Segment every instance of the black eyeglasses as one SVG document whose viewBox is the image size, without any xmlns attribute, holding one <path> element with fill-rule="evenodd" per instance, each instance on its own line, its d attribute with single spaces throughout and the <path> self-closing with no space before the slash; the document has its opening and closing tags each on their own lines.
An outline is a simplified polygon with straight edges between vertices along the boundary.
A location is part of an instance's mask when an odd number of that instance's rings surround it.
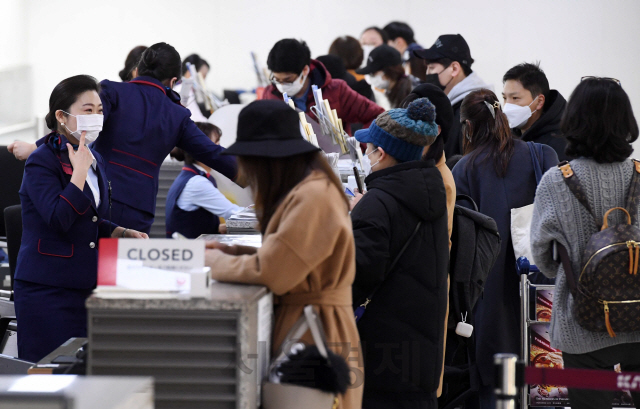
<svg viewBox="0 0 640 409">
<path fill-rule="evenodd" d="M 581 82 L 582 81 L 590 79 L 606 80 L 611 81 L 615 83 L 620 86 L 621 86 L 621 84 L 620 80 L 614 78 L 606 77 L 588 76 L 584 76 L 581 78 Z"/>
</svg>

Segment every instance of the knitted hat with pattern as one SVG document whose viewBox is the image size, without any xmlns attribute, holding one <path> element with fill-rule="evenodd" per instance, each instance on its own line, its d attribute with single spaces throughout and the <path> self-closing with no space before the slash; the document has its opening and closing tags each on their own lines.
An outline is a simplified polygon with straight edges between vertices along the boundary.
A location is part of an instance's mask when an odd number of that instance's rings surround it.
<svg viewBox="0 0 640 409">
<path fill-rule="evenodd" d="M 424 147 L 432 144 L 438 135 L 438 127 L 435 121 L 436 116 L 435 107 L 427 98 L 421 98 L 414 101 L 405 109 L 393 109 L 379 115 L 368 129 L 363 129 L 356 132 L 354 137 L 360 142 L 373 144 L 384 149 L 385 152 L 400 162 L 405 162 L 420 159 Z"/>
</svg>

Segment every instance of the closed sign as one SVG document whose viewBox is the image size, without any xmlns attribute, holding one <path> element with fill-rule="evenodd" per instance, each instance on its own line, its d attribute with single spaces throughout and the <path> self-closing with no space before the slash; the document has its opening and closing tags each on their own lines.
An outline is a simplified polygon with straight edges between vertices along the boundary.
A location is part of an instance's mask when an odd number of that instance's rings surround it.
<svg viewBox="0 0 640 409">
<path fill-rule="evenodd" d="M 189 273 L 190 272 L 202 272 L 204 265 L 205 241 L 199 240 L 147 239 L 149 240 L 131 239 L 110 239 L 100 239 L 98 270 L 98 285 L 115 285 L 119 259 L 121 265 L 127 264 L 126 261 L 141 263 L 145 267 Z"/>
</svg>

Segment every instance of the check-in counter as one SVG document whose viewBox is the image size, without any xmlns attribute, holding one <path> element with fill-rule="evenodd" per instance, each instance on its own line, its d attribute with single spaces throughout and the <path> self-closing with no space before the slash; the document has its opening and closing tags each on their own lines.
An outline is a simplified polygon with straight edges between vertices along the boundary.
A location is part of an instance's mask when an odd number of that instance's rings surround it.
<svg viewBox="0 0 640 409">
<path fill-rule="evenodd" d="M 83 377 L 72 375 L 31 375 L 29 376 L 0 376 L 0 406 L 4 409 L 33 409 L 37 408 L 58 409 L 153 409 L 153 397 L 154 393 L 153 382 L 152 378 L 130 377 Z"/>
<path fill-rule="evenodd" d="M 182 295 L 139 293 L 134 292 L 95 294 L 87 300 L 89 349 L 87 375 L 136 376 L 152 376 L 155 380 L 155 408 L 259 408 L 260 384 L 268 368 L 273 311 L 272 296 L 265 287 L 215 283 L 210 284 L 207 296 L 201 299 Z"/>
</svg>

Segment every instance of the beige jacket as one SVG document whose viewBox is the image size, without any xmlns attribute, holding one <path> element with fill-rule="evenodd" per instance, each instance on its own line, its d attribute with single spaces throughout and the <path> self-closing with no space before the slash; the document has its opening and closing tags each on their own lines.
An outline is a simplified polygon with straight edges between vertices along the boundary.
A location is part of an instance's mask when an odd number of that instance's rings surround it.
<svg viewBox="0 0 640 409">
<path fill-rule="evenodd" d="M 449 246 L 451 250 L 451 239 L 453 224 L 453 218 L 456 200 L 456 188 L 454 179 L 451 171 L 446 164 L 446 158 L 444 152 L 441 158 L 436 165 L 441 174 L 445 186 L 446 194 L 448 218 Z M 447 328 L 449 309 L 449 302 L 447 302 L 447 310 L 444 323 L 445 329 L 444 336 L 442 369 L 439 387 L 437 391 L 438 398 L 442 394 L 444 366 L 444 359 L 446 350 Z M 449 276 L 447 281 L 448 289 L 450 285 Z"/>
<path fill-rule="evenodd" d="M 362 405 L 363 383 L 364 376 L 361 358 L 360 341 L 352 307 L 351 287 L 355 276 L 355 249 L 350 217 L 342 197 L 343 193 L 334 187 L 323 173 L 314 171 L 294 188 L 282 201 L 266 228 L 261 248 L 256 251 L 241 246 L 238 251 L 245 254 L 236 256 L 225 254 L 218 250 L 207 250 L 206 263 L 212 270 L 212 278 L 221 281 L 265 285 L 276 295 L 275 324 L 273 338 L 273 353 L 279 348 L 289 330 L 302 314 L 304 306 L 308 304 L 316 305 L 322 319 L 329 344 L 334 352 L 342 355 L 353 368 L 352 377 L 354 384 L 340 400 L 340 409 L 360 409 Z M 305 338 L 306 343 L 314 343 L 308 333 Z"/>
</svg>

